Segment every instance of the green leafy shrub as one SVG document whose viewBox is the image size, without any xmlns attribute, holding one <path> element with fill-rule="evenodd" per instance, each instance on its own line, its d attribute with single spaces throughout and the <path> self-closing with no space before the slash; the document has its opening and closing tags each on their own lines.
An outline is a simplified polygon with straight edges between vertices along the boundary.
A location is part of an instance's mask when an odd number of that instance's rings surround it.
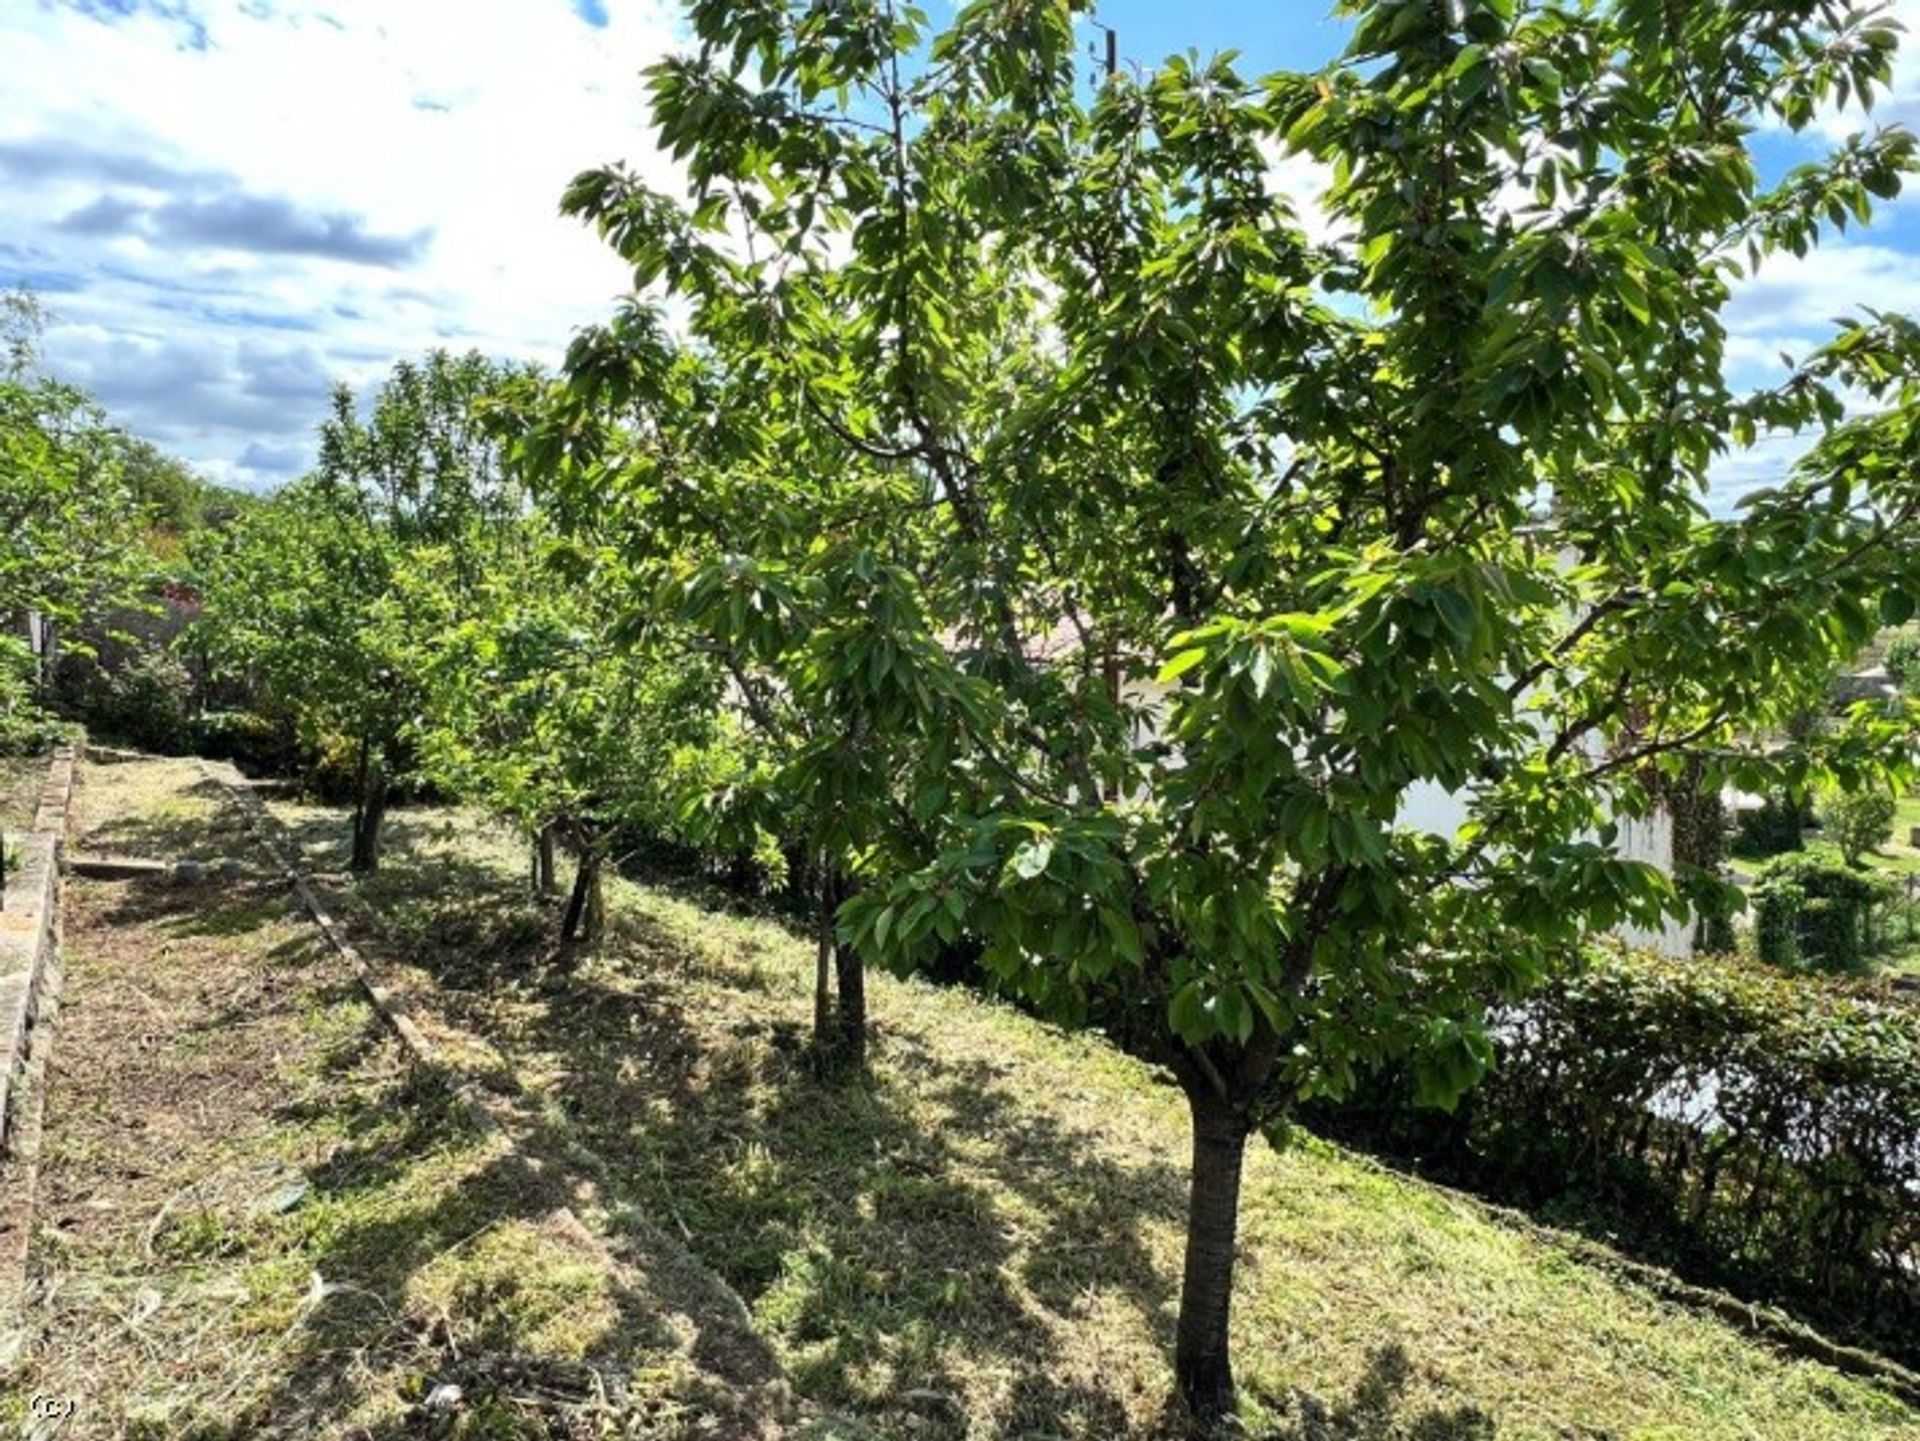
<svg viewBox="0 0 1920 1441">
<path fill-rule="evenodd" d="M 1837 846 L 1849 865 L 1857 865 L 1863 855 L 1878 848 L 1892 838 L 1897 810 L 1896 799 L 1890 790 L 1864 789 L 1850 792 L 1835 790 L 1824 793 L 1819 804 L 1818 816 L 1823 836 Z"/>
<path fill-rule="evenodd" d="M 1763 868 L 1753 890 L 1756 944 L 1760 959 L 1776 967 L 1837 971 L 1863 970 L 1872 951 L 1874 908 L 1890 894 L 1885 883 L 1816 852 L 1777 857 Z"/>
<path fill-rule="evenodd" d="M 1802 849 L 1804 829 L 1809 819 L 1806 806 L 1796 799 L 1785 795 L 1772 795 L 1758 808 L 1743 810 L 1737 814 L 1732 849 L 1734 855 L 1752 859 L 1762 859 Z"/>
<path fill-rule="evenodd" d="M 288 727 L 252 711 L 208 711 L 201 716 L 195 726 L 195 751 L 211 759 L 232 761 L 248 774 L 270 774 L 290 770 L 298 762 L 298 747 Z"/>
<path fill-rule="evenodd" d="M 191 715 L 194 687 L 192 676 L 180 660 L 167 651 L 149 650 L 136 655 L 126 666 L 108 675 L 103 692 L 87 718 L 103 730 L 140 748 L 164 754 L 181 754 L 191 749 L 194 736 Z"/>
<path fill-rule="evenodd" d="M 1884 662 L 1887 672 L 1905 694 L 1920 696 L 1920 628 L 1907 628 L 1899 632 L 1888 644 Z"/>
<path fill-rule="evenodd" d="M 35 754 L 53 742 L 56 734 L 56 723 L 37 703 L 31 683 L 32 661 L 23 638 L 0 634 L 0 755 Z"/>
<path fill-rule="evenodd" d="M 1409 1158 L 1480 1189 L 1593 1222 L 1606 1233 L 1711 1283 L 1793 1306 L 1831 1328 L 1920 1360 L 1920 1211 L 1910 1198 L 1920 1190 L 1920 1010 L 1857 983 L 1788 977 L 1735 957 L 1666 958 L 1611 949 L 1511 1012 L 1495 1033 L 1498 1058 L 1493 1074 L 1452 1115 L 1418 1110 L 1410 1077 L 1393 1071 L 1374 1075 L 1351 1101 L 1309 1113 L 1317 1128 Z"/>
</svg>

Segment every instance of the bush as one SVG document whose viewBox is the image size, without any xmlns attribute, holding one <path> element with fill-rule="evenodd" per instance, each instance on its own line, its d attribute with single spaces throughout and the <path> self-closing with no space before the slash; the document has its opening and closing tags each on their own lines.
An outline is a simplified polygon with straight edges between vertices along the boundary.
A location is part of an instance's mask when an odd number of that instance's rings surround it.
<svg viewBox="0 0 1920 1441">
<path fill-rule="evenodd" d="M 1897 810 L 1896 799 L 1890 791 L 1864 790 L 1850 792 L 1835 790 L 1822 794 L 1818 815 L 1823 836 L 1837 846 L 1849 865 L 1857 865 L 1863 855 L 1878 848 L 1892 838 Z"/>
<path fill-rule="evenodd" d="M 1906 695 L 1920 696 L 1920 629 L 1903 629 L 1887 646 L 1884 664 L 1889 675 Z"/>
<path fill-rule="evenodd" d="M 0 756 L 36 754 L 52 743 L 57 734 L 56 721 L 37 704 L 31 681 L 33 659 L 22 638 L 0 634 Z"/>
<path fill-rule="evenodd" d="M 1418 1160 L 1454 1178 L 1533 1205 L 1580 1212 L 1607 1232 L 1713 1283 L 1795 1307 L 1912 1362 L 1920 1357 L 1920 1211 L 1910 1198 L 1920 1191 L 1920 1010 L 1853 983 L 1790 978 L 1730 957 L 1677 960 L 1609 950 L 1581 974 L 1555 983 L 1504 1018 L 1494 1074 L 1451 1115 L 1415 1110 L 1410 1079 L 1398 1072 L 1373 1077 L 1354 1100 L 1309 1112 L 1317 1127 Z"/>
<path fill-rule="evenodd" d="M 1786 795 L 1767 796 L 1762 807 L 1740 811 L 1736 817 L 1733 853 L 1744 858 L 1761 859 L 1800 850 L 1803 843 L 1803 832 L 1809 818 L 1805 804 Z"/>
<path fill-rule="evenodd" d="M 1873 914 L 1875 906 L 1890 897 L 1888 884 L 1817 853 L 1801 853 L 1776 858 L 1763 867 L 1753 888 L 1756 946 L 1761 960 L 1784 969 L 1800 968 L 1836 972 L 1864 969 L 1873 947 Z"/>
<path fill-rule="evenodd" d="M 194 733 L 190 720 L 194 685 L 190 672 L 171 652 L 143 651 L 107 677 L 103 693 L 94 705 L 90 720 L 108 733 L 142 749 L 164 754 L 183 754 L 192 748 Z"/>
<path fill-rule="evenodd" d="M 232 761 L 250 775 L 286 773 L 298 764 L 298 747 L 290 728 L 258 714 L 246 711 L 209 711 L 201 716 L 195 727 L 195 751 L 211 759 Z"/>
</svg>

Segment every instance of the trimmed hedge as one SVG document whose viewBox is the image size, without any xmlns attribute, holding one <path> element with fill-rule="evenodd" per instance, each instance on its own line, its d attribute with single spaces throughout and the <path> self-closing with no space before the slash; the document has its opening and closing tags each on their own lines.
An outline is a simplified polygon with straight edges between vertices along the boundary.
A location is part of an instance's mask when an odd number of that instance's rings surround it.
<svg viewBox="0 0 1920 1441">
<path fill-rule="evenodd" d="M 1483 1190 L 1595 1220 L 1610 1236 L 1678 1266 L 1700 1280 L 1797 1309 L 1827 1327 L 1913 1363 L 1920 1360 L 1920 1010 L 1870 988 L 1784 976 L 1732 957 L 1676 961 L 1610 951 L 1503 1019 L 1496 1072 L 1451 1115 L 1417 1111 L 1405 1075 L 1377 1075 L 1350 1101 L 1313 1108 L 1308 1119 L 1338 1137 L 1410 1158 Z"/>
<path fill-rule="evenodd" d="M 1873 911 L 1892 898 L 1893 890 L 1885 881 L 1811 852 L 1777 857 L 1761 869 L 1752 892 L 1755 915 L 1756 948 L 1761 959 L 1774 966 L 1840 972 L 1865 970 L 1874 947 Z"/>
</svg>

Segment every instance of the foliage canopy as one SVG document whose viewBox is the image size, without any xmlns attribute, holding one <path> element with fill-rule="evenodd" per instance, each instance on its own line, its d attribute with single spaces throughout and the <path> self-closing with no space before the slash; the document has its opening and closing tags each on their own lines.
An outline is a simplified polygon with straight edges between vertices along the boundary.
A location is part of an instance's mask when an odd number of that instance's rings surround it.
<svg viewBox="0 0 1920 1441">
<path fill-rule="evenodd" d="M 691 5 L 696 48 L 651 72 L 656 132 L 688 177 L 684 195 L 657 194 L 618 166 L 581 175 L 565 199 L 632 264 L 640 298 L 570 357 L 571 398 L 529 448 L 579 518 L 630 562 L 634 614 L 671 614 L 754 668 L 745 684 L 786 698 L 831 697 L 801 763 L 840 784 L 858 889 L 839 913 L 843 936 L 879 963 L 914 966 L 971 933 L 997 979 L 1051 1012 L 1096 1023 L 1173 1068 L 1196 1113 L 1195 1193 L 1177 1358 L 1184 1394 L 1203 1420 L 1231 1406 L 1225 1335 L 1238 1158 L 1247 1133 L 1384 1056 L 1411 1050 L 1432 1100 L 1468 1086 L 1488 1058 L 1485 1005 L 1524 994 L 1598 927 L 1679 907 L 1663 878 L 1612 853 L 1615 818 L 1648 808 L 1650 771 L 1695 764 L 1708 785 L 1875 774 L 1899 727 L 1871 716 L 1774 754 L 1744 742 L 1806 701 L 1804 677 L 1915 607 L 1914 326 L 1867 312 L 1775 389 L 1739 395 L 1726 382 L 1724 312 L 1734 280 L 1773 252 L 1801 253 L 1900 189 L 1915 143 L 1898 127 L 1867 132 L 1775 183 L 1762 183 L 1746 137 L 1867 96 L 1887 81 L 1896 30 L 1869 7 L 1804 3 L 1547 5 L 1389 0 L 1357 7 L 1351 51 L 1323 73 L 1248 79 L 1224 56 L 1081 85 L 1073 5 L 978 0 L 937 33 L 923 11 L 893 2 Z M 1820 432 L 1794 476 L 1719 523 L 1700 501 L 1713 459 L 1767 430 Z M 1329 167 L 1324 223 L 1310 228 L 1274 183 L 1277 150 Z M 1470 819 L 1446 836 L 1395 825 L 1419 787 L 1459 796 Z M 578 424 L 598 404 L 638 418 L 613 435 Z M 654 307 L 672 297 L 687 340 L 670 340 Z"/>
</svg>

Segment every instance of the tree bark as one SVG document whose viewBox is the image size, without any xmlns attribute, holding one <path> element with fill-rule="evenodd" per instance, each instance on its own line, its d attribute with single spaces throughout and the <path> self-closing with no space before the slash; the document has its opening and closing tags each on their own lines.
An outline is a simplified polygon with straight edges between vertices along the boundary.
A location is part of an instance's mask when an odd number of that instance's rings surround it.
<svg viewBox="0 0 1920 1441">
<path fill-rule="evenodd" d="M 1182 1291 L 1176 1333 L 1175 1368 L 1177 1384 L 1190 1416 L 1195 1437 L 1210 1437 L 1233 1415 L 1236 1395 L 1228 1340 L 1242 1166 L 1249 1127 L 1246 1115 L 1202 1083 L 1187 1087 L 1193 1130 L 1192 1171 Z"/>
<path fill-rule="evenodd" d="M 824 1055 L 833 1045 L 832 967 L 834 956 L 834 892 L 831 871 L 823 852 L 816 867 L 817 935 L 813 1036 L 815 1051 Z"/>
<path fill-rule="evenodd" d="M 363 745 L 360 765 L 359 800 L 355 814 L 353 842 L 350 869 L 358 873 L 369 873 L 378 869 L 382 828 L 388 802 L 388 778 L 382 758 Z"/>
<path fill-rule="evenodd" d="M 363 735 L 358 745 L 353 790 L 353 809 L 350 821 L 351 836 L 350 867 L 357 870 L 362 846 L 362 837 L 370 770 L 371 749 L 369 740 Z"/>
<path fill-rule="evenodd" d="M 591 851 L 583 851 L 577 866 L 575 878 L 561 927 L 561 940 L 565 942 L 591 938 L 584 935 L 585 928 L 591 924 L 590 914 L 593 909 L 592 898 L 598 884 L 598 861 Z"/>
<path fill-rule="evenodd" d="M 534 838 L 532 862 L 532 884 L 536 896 L 545 897 L 553 895 L 556 889 L 556 866 L 554 824 L 550 822 L 541 825 Z"/>
<path fill-rule="evenodd" d="M 838 995 L 838 1048 L 843 1063 L 856 1070 L 866 1066 L 867 1035 L 864 967 L 857 953 L 850 945 L 836 944 L 834 953 Z"/>
<path fill-rule="evenodd" d="M 603 937 L 605 924 L 604 866 L 597 856 L 593 862 L 582 929 L 582 939 L 589 943 L 597 942 Z"/>
</svg>

